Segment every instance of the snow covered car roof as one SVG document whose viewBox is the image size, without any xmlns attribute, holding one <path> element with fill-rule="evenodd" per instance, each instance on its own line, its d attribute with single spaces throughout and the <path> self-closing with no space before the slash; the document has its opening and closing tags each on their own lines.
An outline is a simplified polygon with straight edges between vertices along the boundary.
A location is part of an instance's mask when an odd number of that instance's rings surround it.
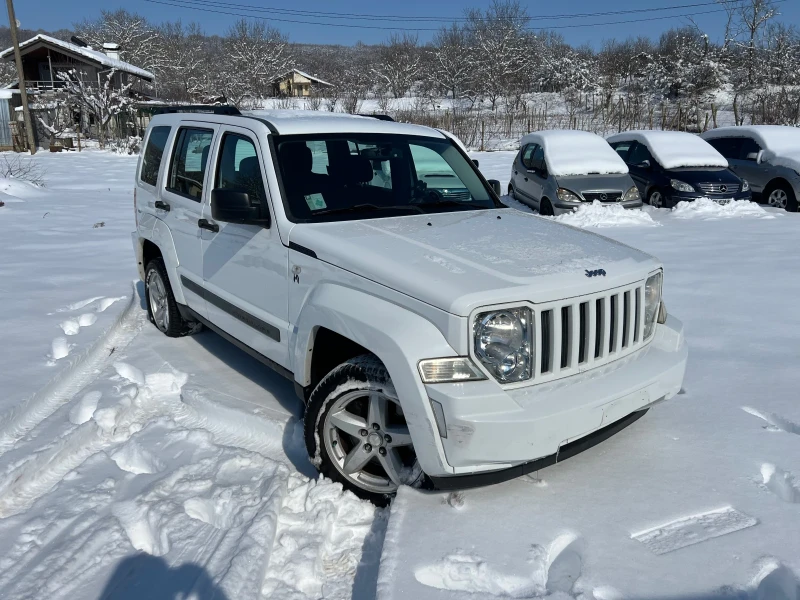
<svg viewBox="0 0 800 600">
<path fill-rule="evenodd" d="M 74 55 L 78 55 L 97 63 L 108 68 L 113 68 L 117 70 L 131 74 L 150 81 L 154 80 L 154 74 L 151 72 L 133 65 L 127 62 L 109 56 L 101 51 L 95 50 L 90 47 L 84 47 L 68 42 L 43 34 L 39 34 L 19 44 L 20 50 L 23 50 L 31 46 L 42 42 L 59 48 Z M 13 47 L 0 52 L 0 58 L 4 58 L 13 54 Z"/>
<path fill-rule="evenodd" d="M 754 126 L 731 126 L 710 130 L 700 135 L 705 139 L 716 139 L 726 137 L 736 137 L 745 136 L 753 138 L 764 149 L 764 159 L 774 165 L 785 166 L 800 172 L 800 128 L 788 126 L 772 125 L 758 125 Z"/>
<path fill-rule="evenodd" d="M 446 140 L 446 136 L 437 130 L 427 127 L 382 120 L 374 118 L 343 113 L 336 113 L 308 110 L 254 110 L 252 111 L 241 111 L 243 115 L 267 120 L 280 135 L 306 134 L 353 133 L 367 133 L 396 134 L 439 138 Z"/>
<path fill-rule="evenodd" d="M 625 141 L 636 141 L 642 143 L 650 152 L 658 163 L 665 169 L 671 169 L 687 167 L 718 167 L 725 168 L 729 166 L 727 160 L 712 146 L 698 136 L 687 132 L 642 130 L 625 132 L 613 135 L 606 139 L 610 143 Z"/>
<path fill-rule="evenodd" d="M 540 144 L 544 150 L 548 172 L 557 177 L 594 174 L 628 174 L 628 168 L 626 164 L 602 137 L 590 132 L 573 130 L 548 130 L 530 133 L 521 139 L 521 145 L 532 143 Z"/>
</svg>

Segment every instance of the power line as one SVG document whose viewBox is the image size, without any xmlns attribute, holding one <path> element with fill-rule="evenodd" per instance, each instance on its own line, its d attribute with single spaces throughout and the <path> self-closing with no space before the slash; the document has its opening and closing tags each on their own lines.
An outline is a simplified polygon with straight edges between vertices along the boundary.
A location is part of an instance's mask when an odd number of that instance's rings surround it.
<svg viewBox="0 0 800 600">
<path fill-rule="evenodd" d="M 202 0 L 143 0 L 149 3 L 182 8 L 202 12 L 256 19 L 274 22 L 313 25 L 322 25 L 332 27 L 373 30 L 418 32 L 423 31 L 439 31 L 441 28 L 405 27 L 367 25 L 336 23 L 332 23 L 275 17 L 271 17 L 254 14 L 217 9 L 226 5 L 215 3 L 199 4 Z M 715 13 L 725 12 L 727 8 L 720 8 L 709 10 L 673 15 L 624 20 L 577 24 L 531 27 L 525 28 L 529 30 L 549 29 L 548 30 L 591 27 L 683 18 Z M 562 18 L 584 18 L 590 16 L 604 16 L 616 14 L 614 12 L 579 15 L 562 15 L 554 17 L 541 17 L 537 19 Z M 667 10 L 668 6 L 661 9 L 647 9 L 646 13 L 655 10 Z M 775 0 L 776 4 L 787 0 Z"/>
<path fill-rule="evenodd" d="M 387 21 L 400 20 L 404 22 L 461 22 L 470 21 L 468 17 L 445 16 L 439 17 L 432 16 L 390 15 L 317 11 L 272 7 L 215 0 L 176 0 L 189 5 L 195 4 L 220 9 L 241 10 L 311 18 L 381 21 Z M 529 20 L 545 20 L 585 18 L 666 11 L 709 6 L 720 6 L 719 2 L 713 0 L 703 2 L 657 7 L 588 13 L 580 13 L 545 15 L 525 17 Z M 725 4 L 730 7 L 736 7 L 746 0 L 725 0 Z M 519 17 L 510 17 L 498 16 L 498 20 L 519 20 Z"/>
</svg>

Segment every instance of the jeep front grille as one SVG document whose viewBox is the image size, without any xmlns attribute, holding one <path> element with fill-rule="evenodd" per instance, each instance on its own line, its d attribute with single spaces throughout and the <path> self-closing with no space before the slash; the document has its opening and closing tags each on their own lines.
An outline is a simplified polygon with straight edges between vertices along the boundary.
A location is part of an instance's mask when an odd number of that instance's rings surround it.
<svg viewBox="0 0 800 600">
<path fill-rule="evenodd" d="M 644 310 L 644 282 L 638 283 L 588 296 L 536 306 L 535 348 L 536 352 L 534 382 L 538 383 L 564 377 L 602 365 L 632 353 L 643 346 Z"/>
<path fill-rule="evenodd" d="M 714 183 L 700 183 L 696 185 L 700 191 L 706 194 L 734 194 L 739 192 L 739 184 L 733 183 L 734 184 Z"/>
</svg>

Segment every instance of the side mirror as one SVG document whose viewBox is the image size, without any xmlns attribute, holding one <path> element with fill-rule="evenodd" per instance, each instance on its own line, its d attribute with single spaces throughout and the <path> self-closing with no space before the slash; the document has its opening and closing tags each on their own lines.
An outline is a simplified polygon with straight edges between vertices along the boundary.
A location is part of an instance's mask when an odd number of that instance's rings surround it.
<svg viewBox="0 0 800 600">
<path fill-rule="evenodd" d="M 258 205 L 253 206 L 247 193 L 230 189 L 218 188 L 211 191 L 211 213 L 214 220 L 231 223 L 248 224 L 257 224 L 269 227 L 269 219 L 262 216 L 262 207 Z"/>
<path fill-rule="evenodd" d="M 476 168 L 479 167 L 479 161 L 476 159 L 472 159 L 472 162 Z"/>
<path fill-rule="evenodd" d="M 502 189 L 500 181 L 495 179 L 489 179 L 488 182 L 497 196 L 501 196 L 502 194 Z"/>
<path fill-rule="evenodd" d="M 636 164 L 635 166 L 640 168 L 647 169 L 651 167 L 651 164 L 649 160 L 645 160 L 640 163 Z"/>
</svg>

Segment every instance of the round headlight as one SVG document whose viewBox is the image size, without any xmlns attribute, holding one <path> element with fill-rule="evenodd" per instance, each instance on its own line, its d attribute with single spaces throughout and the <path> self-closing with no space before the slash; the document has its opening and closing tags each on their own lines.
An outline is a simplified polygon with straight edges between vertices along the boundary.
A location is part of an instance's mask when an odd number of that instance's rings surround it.
<svg viewBox="0 0 800 600">
<path fill-rule="evenodd" d="M 522 309 L 499 310 L 479 315 L 475 325 L 475 352 L 478 358 L 492 373 L 501 382 L 521 381 L 530 377 L 531 367 L 530 344 L 530 310 Z"/>
</svg>

